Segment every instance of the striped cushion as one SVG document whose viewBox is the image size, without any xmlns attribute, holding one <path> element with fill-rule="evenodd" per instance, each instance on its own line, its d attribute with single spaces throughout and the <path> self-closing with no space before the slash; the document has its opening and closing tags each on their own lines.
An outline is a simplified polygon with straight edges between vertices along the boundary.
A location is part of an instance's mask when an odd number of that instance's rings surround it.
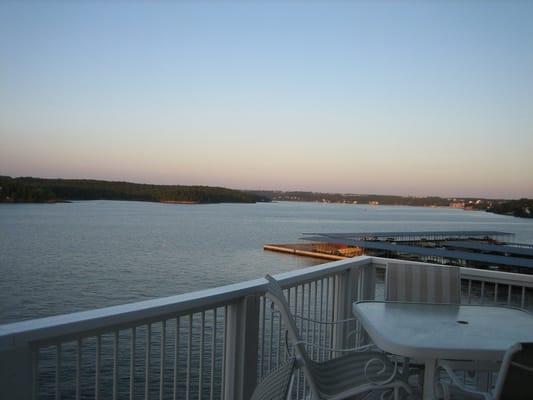
<svg viewBox="0 0 533 400">
<path fill-rule="evenodd" d="M 396 262 L 391 262 L 387 263 L 386 277 L 385 300 L 390 301 L 442 304 L 460 304 L 460 271 L 458 267 L 450 266 L 427 264 L 415 264 Z"/>
<path fill-rule="evenodd" d="M 295 365 L 295 359 L 290 359 L 275 370 L 271 372 L 266 376 L 263 379 L 257 386 L 250 400 L 286 400 L 289 391 L 291 380 Z"/>
</svg>

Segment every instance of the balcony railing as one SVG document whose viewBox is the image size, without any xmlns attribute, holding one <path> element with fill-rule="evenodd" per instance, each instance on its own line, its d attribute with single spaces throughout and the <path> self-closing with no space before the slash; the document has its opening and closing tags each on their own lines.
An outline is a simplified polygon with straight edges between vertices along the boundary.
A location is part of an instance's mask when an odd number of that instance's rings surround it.
<svg viewBox="0 0 533 400">
<path fill-rule="evenodd" d="M 119 306 L 16 323 L 0 326 L 0 398 L 5 399 L 223 399 L 230 400 L 248 399 L 258 381 L 287 357 L 283 323 L 264 295 L 266 282 L 263 278 L 251 281 L 164 298 Z M 350 327 L 336 328 L 334 324 L 319 324 L 308 320 L 338 321 L 351 317 L 351 307 L 354 300 L 383 299 L 384 272 L 388 259 L 359 257 L 275 275 L 284 289 L 293 314 L 307 318 L 297 320 L 302 335 L 308 342 L 319 344 L 324 348 L 308 350 L 315 359 L 324 360 L 336 355 L 332 348 L 365 344 L 365 334 L 357 323 Z M 462 268 L 462 302 L 474 304 L 502 304 L 533 310 L 533 276 L 482 270 Z M 301 373 L 295 380 L 293 399 L 303 399 L 308 393 L 304 378 Z"/>
</svg>

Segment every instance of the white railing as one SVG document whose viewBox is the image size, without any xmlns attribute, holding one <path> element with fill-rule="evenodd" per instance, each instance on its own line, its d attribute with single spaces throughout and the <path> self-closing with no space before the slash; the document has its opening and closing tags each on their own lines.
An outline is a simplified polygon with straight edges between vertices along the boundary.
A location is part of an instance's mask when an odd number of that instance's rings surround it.
<svg viewBox="0 0 533 400">
<path fill-rule="evenodd" d="M 260 379 L 287 357 L 283 324 L 264 296 L 266 279 L 256 280 L 175 296 L 108 308 L 16 323 L 0 326 L 0 399 L 218 399 L 247 399 Z M 297 320 L 302 335 L 307 341 L 328 348 L 362 344 L 366 338 L 358 325 L 340 329 L 333 324 L 318 324 L 308 320 L 338 321 L 351 317 L 351 304 L 356 300 L 381 298 L 383 294 L 383 278 L 387 259 L 358 257 L 276 275 L 284 289 L 291 308 L 295 315 L 309 318 Z M 462 268 L 463 301 L 473 303 L 495 303 L 533 309 L 533 276 Z M 296 378 L 293 398 L 304 398 L 307 390 L 303 375 Z M 309 352 L 316 359 L 323 360 L 336 355 L 331 350 L 310 348 Z M 350 336 L 352 329 L 359 333 Z"/>
</svg>

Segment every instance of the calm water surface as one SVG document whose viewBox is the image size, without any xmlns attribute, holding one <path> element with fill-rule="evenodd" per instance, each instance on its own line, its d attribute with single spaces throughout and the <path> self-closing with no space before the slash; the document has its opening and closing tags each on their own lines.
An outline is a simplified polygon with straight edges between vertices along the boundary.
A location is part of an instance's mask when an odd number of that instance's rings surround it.
<svg viewBox="0 0 533 400">
<path fill-rule="evenodd" d="M 533 221 L 481 212 L 436 208 L 398 207 L 301 203 L 195 205 L 191 206 L 136 202 L 87 201 L 64 204 L 0 204 L 0 323 L 90 309 L 182 293 L 260 277 L 267 273 L 275 273 L 309 266 L 322 261 L 262 251 L 263 244 L 274 242 L 295 242 L 304 232 L 323 231 L 347 232 L 362 231 L 427 230 L 500 230 L 517 234 L 514 241 L 533 243 Z"/>
</svg>

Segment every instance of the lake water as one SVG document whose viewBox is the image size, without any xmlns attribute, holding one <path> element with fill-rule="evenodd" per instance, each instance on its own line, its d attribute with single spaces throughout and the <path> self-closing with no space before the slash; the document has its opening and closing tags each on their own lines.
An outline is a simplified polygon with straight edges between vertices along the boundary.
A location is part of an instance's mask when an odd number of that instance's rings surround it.
<svg viewBox="0 0 533 400">
<path fill-rule="evenodd" d="M 498 230 L 515 233 L 515 242 L 533 243 L 533 221 L 481 212 L 439 208 L 400 207 L 305 203 L 220 204 L 214 205 L 175 205 L 137 202 L 87 201 L 61 204 L 0 204 L 0 323 L 84 310 L 172 295 L 260 277 L 267 273 L 276 273 L 313 265 L 324 261 L 262 251 L 264 243 L 294 242 L 305 232 L 334 232 L 424 230 Z"/>
</svg>

